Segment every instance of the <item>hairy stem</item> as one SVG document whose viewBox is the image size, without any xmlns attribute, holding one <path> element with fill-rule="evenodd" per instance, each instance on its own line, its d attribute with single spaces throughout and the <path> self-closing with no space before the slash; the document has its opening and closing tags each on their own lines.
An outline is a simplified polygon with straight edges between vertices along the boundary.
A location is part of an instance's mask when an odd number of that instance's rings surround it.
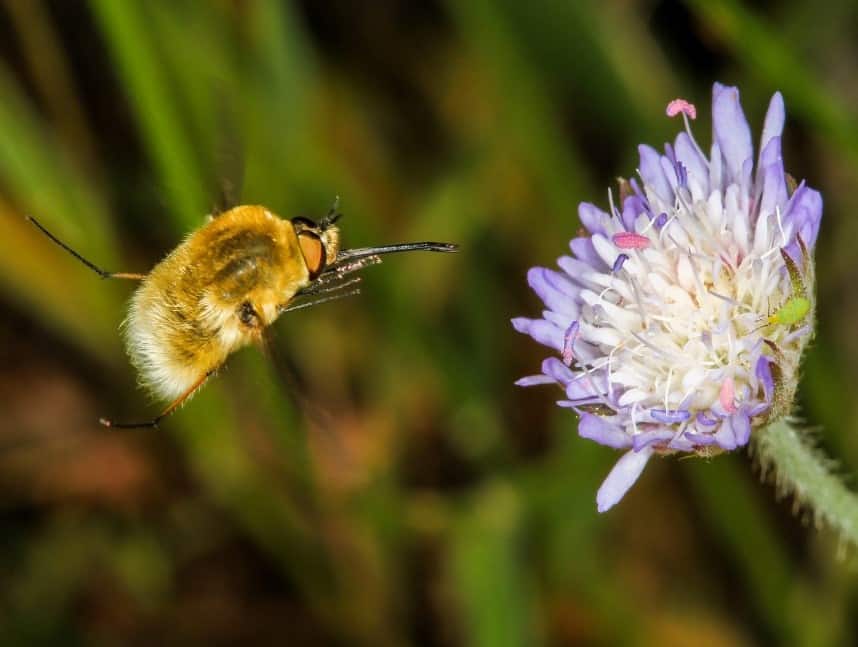
<svg viewBox="0 0 858 647">
<path fill-rule="evenodd" d="M 755 440 L 753 448 L 762 469 L 764 479 L 768 476 L 773 479 L 779 495 L 793 495 L 797 503 L 811 510 L 817 523 L 822 522 L 838 532 L 843 540 L 858 547 L 858 495 L 847 488 L 840 477 L 835 474 L 835 463 L 815 447 L 810 433 L 796 428 L 793 421 L 786 419 L 774 423 L 754 434 Z"/>
</svg>

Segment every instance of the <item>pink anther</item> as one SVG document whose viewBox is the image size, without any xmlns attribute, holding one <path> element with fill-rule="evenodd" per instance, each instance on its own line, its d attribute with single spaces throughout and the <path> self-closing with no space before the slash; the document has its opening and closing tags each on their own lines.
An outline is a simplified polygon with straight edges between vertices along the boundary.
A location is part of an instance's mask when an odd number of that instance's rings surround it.
<svg viewBox="0 0 858 647">
<path fill-rule="evenodd" d="M 674 117 L 679 114 L 683 113 L 693 120 L 696 119 L 696 108 L 692 103 L 680 98 L 672 100 L 667 106 L 666 111 L 667 117 Z"/>
<path fill-rule="evenodd" d="M 574 359 L 574 351 L 573 346 L 578 336 L 579 330 L 579 324 L 577 320 L 574 320 L 570 325 L 566 331 L 564 337 L 564 341 L 562 351 L 562 360 L 567 366 L 571 365 Z"/>
<path fill-rule="evenodd" d="M 647 248 L 650 244 L 650 239 L 643 235 L 631 232 L 619 232 L 621 233 L 614 234 L 612 238 L 613 243 L 620 249 L 642 249 Z"/>
<path fill-rule="evenodd" d="M 722 384 L 719 395 L 719 401 L 725 411 L 726 412 L 731 414 L 737 411 L 734 401 L 735 390 L 733 377 L 727 377 Z"/>
</svg>

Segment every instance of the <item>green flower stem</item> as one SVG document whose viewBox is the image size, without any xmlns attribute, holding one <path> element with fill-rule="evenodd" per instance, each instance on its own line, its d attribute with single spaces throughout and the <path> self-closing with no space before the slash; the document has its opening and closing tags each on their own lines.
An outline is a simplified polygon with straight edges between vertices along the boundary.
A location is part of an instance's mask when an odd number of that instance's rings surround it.
<svg viewBox="0 0 858 647">
<path fill-rule="evenodd" d="M 823 523 L 840 533 L 842 539 L 858 546 L 858 494 L 849 490 L 835 473 L 835 463 L 813 445 L 812 437 L 808 432 L 799 430 L 788 420 L 781 420 L 754 434 L 753 451 L 757 456 L 763 471 L 763 476 L 771 475 L 780 495 L 792 494 L 798 503 L 812 510 L 816 521 Z"/>
</svg>

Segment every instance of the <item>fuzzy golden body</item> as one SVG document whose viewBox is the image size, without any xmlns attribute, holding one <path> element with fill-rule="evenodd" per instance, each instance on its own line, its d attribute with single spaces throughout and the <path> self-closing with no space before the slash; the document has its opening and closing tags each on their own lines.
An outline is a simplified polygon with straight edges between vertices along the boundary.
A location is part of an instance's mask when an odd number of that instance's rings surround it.
<svg viewBox="0 0 858 647">
<path fill-rule="evenodd" d="M 191 234 L 148 274 L 106 271 L 80 255 L 31 217 L 27 218 L 47 237 L 101 277 L 142 281 L 132 298 L 123 330 L 130 359 L 139 372 L 141 384 L 158 397 L 173 400 L 159 416 L 145 422 L 119 423 L 101 418 L 102 425 L 125 428 L 152 427 L 186 401 L 226 360 L 231 353 L 248 344 L 262 340 L 264 330 L 283 313 L 357 294 L 359 290 L 353 287 L 361 278 L 350 276 L 368 266 L 380 263 L 382 255 L 401 252 L 422 251 L 449 252 L 457 250 L 454 244 L 425 241 L 342 250 L 336 221 L 341 217 L 334 206 L 318 223 L 305 218 L 281 219 L 263 206 L 243 205 L 219 213 Z"/>
<path fill-rule="evenodd" d="M 222 364 L 230 353 L 259 339 L 263 328 L 276 321 L 282 305 L 288 303 L 299 289 L 309 284 L 310 274 L 293 224 L 276 216 L 262 206 L 239 206 L 221 214 L 193 232 L 146 276 L 132 298 L 123 330 L 132 364 L 139 370 L 141 384 L 158 396 L 167 399 L 178 397 Z"/>
</svg>

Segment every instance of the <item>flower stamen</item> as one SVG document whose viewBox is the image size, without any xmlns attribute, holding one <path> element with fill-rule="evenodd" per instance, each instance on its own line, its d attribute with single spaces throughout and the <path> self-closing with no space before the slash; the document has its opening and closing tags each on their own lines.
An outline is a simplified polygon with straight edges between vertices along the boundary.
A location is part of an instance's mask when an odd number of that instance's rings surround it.
<svg viewBox="0 0 858 647">
<path fill-rule="evenodd" d="M 667 116 L 672 118 L 681 113 L 688 116 L 693 120 L 696 119 L 696 107 L 685 99 L 678 98 L 669 102 L 666 111 Z"/>
<path fill-rule="evenodd" d="M 628 254 L 621 253 L 617 257 L 612 267 L 612 273 L 617 274 L 621 269 L 623 265 L 629 258 Z"/>
<path fill-rule="evenodd" d="M 612 235 L 612 240 L 619 249 L 632 249 L 637 250 L 647 248 L 651 243 L 649 238 L 640 234 L 629 232 L 620 232 Z"/>
<path fill-rule="evenodd" d="M 579 323 L 577 319 L 570 324 L 565 333 L 562 354 L 562 360 L 567 366 L 571 366 L 574 359 L 573 345 L 579 333 Z"/>
<path fill-rule="evenodd" d="M 731 414 L 737 411 L 734 401 L 735 391 L 734 381 L 732 377 L 727 377 L 722 384 L 719 393 L 719 402 L 726 412 Z"/>
</svg>

